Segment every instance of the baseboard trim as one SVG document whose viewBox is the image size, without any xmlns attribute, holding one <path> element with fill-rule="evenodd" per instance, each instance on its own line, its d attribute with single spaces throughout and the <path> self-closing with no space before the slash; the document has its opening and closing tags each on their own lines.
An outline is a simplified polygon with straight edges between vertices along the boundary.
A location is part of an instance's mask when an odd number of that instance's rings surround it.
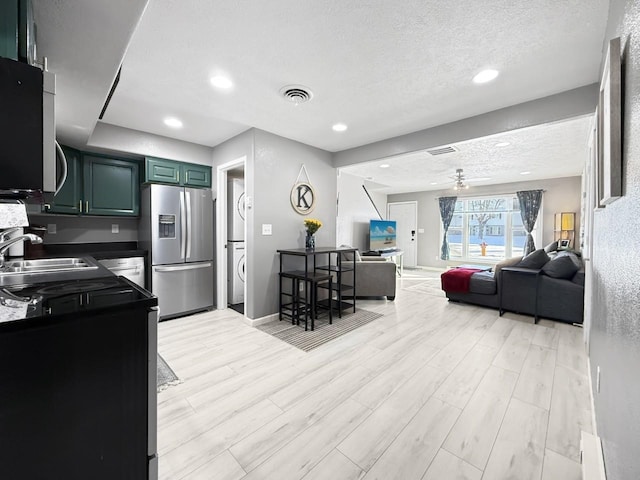
<svg viewBox="0 0 640 480">
<path fill-rule="evenodd" d="M 251 319 L 245 316 L 243 320 L 248 325 L 252 327 L 255 327 L 278 319 L 279 315 L 278 313 L 274 313 L 274 314 L 269 315 L 255 319 Z"/>
</svg>

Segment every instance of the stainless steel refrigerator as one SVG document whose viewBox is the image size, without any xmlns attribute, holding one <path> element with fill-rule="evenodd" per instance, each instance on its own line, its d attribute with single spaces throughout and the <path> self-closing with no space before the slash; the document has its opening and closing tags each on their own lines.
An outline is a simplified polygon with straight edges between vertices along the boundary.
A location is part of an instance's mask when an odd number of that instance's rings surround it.
<svg viewBox="0 0 640 480">
<path fill-rule="evenodd" d="M 211 190 L 152 184 L 143 187 L 141 198 L 141 217 L 139 229 L 140 247 L 149 250 L 151 291 L 158 297 L 160 312 L 160 319 L 166 319 L 197 311 L 211 309 L 213 305 L 214 264 L 213 259 L 213 203 Z"/>
</svg>

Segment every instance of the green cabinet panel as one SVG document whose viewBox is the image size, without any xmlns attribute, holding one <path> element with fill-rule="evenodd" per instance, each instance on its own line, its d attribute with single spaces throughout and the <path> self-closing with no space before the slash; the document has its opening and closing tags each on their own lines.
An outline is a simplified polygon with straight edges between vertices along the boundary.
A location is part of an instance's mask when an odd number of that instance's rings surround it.
<svg viewBox="0 0 640 480">
<path fill-rule="evenodd" d="M 84 200 L 83 213 L 93 215 L 137 216 L 139 212 L 139 166 L 137 162 L 85 155 L 83 159 Z"/>
<path fill-rule="evenodd" d="M 145 160 L 145 182 L 150 183 L 162 183 L 179 185 L 181 181 L 180 163 L 173 161 L 159 158 L 147 157 Z"/>
<path fill-rule="evenodd" d="M 211 187 L 211 167 L 193 164 L 182 164 L 181 169 L 182 174 L 181 176 L 183 186 L 200 187 Z"/>
<path fill-rule="evenodd" d="M 159 183 L 192 187 L 211 188 L 211 167 L 195 164 L 185 163 L 172 160 L 150 157 L 146 157 L 145 162 L 145 183 Z"/>
<path fill-rule="evenodd" d="M 0 57 L 11 58 L 9 59 L 18 60 L 18 34 L 19 2 L 16 0 L 3 0 L 0 4 Z"/>
<path fill-rule="evenodd" d="M 82 198 L 82 182 L 81 159 L 81 153 L 74 149 L 67 147 L 62 147 L 67 161 L 67 179 L 58 193 L 51 200 L 48 204 L 45 204 L 45 211 L 51 213 L 64 213 L 77 214 L 82 213 L 82 208 L 81 204 Z"/>
</svg>

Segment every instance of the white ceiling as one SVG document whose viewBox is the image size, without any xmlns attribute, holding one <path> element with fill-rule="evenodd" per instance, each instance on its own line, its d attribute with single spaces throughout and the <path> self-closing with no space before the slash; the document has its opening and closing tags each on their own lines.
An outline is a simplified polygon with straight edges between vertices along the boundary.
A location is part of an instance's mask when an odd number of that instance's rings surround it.
<svg viewBox="0 0 640 480">
<path fill-rule="evenodd" d="M 34 0 L 39 36 L 39 53 L 47 55 L 58 82 L 58 129 L 65 140 L 86 144 L 121 62 L 122 76 L 103 121 L 107 123 L 213 147 L 252 126 L 333 152 L 438 125 L 597 82 L 609 0 L 530 0 L 526 2 L 495 0 L 465 2 L 424 0 L 350 2 L 342 0 L 271 0 L 267 2 L 207 0 L 149 0 L 124 0 L 81 2 L 72 0 Z M 309 86 L 315 97 L 298 107 L 281 98 L 278 91 L 288 83 Z M 236 83 L 232 91 L 222 92 L 210 86 L 209 78 L 218 73 L 225 73 Z M 474 85 L 470 79 L 485 67 L 498 69 L 501 75 L 490 84 Z M 176 131 L 162 124 L 168 114 L 182 119 L 185 127 Z M 347 132 L 335 133 L 330 126 L 339 121 L 349 125 Z"/>
<path fill-rule="evenodd" d="M 456 152 L 433 156 L 425 151 L 396 156 L 343 168 L 340 171 L 368 179 L 376 184 L 375 189 L 385 194 L 448 189 L 453 188 L 456 169 L 462 168 L 465 182 L 469 187 L 581 175 L 588 152 L 587 142 L 593 117 L 588 116 L 567 121 L 516 130 L 497 135 L 454 144 Z M 495 146 L 502 142 L 509 142 L 507 146 Z M 379 168 L 386 164 L 389 168 Z"/>
</svg>

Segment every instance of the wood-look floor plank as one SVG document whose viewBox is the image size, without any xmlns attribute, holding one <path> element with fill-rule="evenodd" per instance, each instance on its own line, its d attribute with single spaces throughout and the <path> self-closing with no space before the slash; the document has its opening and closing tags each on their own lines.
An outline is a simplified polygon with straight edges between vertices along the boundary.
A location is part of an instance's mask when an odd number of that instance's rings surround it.
<svg viewBox="0 0 640 480">
<path fill-rule="evenodd" d="M 463 409 L 466 405 L 489 368 L 498 351 L 497 349 L 489 346 L 477 344 L 469 353 L 458 365 L 454 371 L 450 374 L 434 394 L 435 397 L 459 408 Z"/>
<path fill-rule="evenodd" d="M 441 383 L 446 374 L 429 366 L 425 366 L 375 410 L 355 431 L 339 445 L 338 449 L 359 466 L 365 470 L 369 469 L 392 442 L 399 433 L 422 407 Z"/>
<path fill-rule="evenodd" d="M 245 476 L 246 472 L 242 469 L 238 463 L 228 451 L 224 452 L 201 466 L 191 473 L 185 476 L 183 480 L 239 480 Z"/>
<path fill-rule="evenodd" d="M 545 449 L 545 454 L 543 468 L 542 480 L 555 480 L 559 479 L 566 480 L 582 480 L 582 472 L 580 464 L 565 457 L 549 449 Z"/>
<path fill-rule="evenodd" d="M 315 424 L 294 439 L 245 476 L 244 480 L 281 479 L 293 480 L 302 478 L 309 472 L 343 439 L 371 413 L 369 409 L 352 400 L 347 400 Z"/>
<path fill-rule="evenodd" d="M 330 453 L 317 464 L 308 474 L 303 477 L 304 480 L 359 480 L 364 476 L 365 472 L 352 462 L 336 449 L 333 449 Z"/>
<path fill-rule="evenodd" d="M 517 323 L 504 317 L 499 317 L 491 326 L 484 335 L 480 338 L 479 343 L 488 346 L 495 348 L 500 349 L 511 332 Z"/>
<path fill-rule="evenodd" d="M 559 330 L 555 328 L 546 327 L 538 324 L 532 343 L 545 348 L 557 349 L 559 341 Z"/>
<path fill-rule="evenodd" d="M 474 394 L 467 404 L 444 444 L 446 450 L 482 470 L 484 469 L 500 427 L 515 385 L 518 375 L 511 371 L 492 366 L 484 377 Z"/>
<path fill-rule="evenodd" d="M 459 415 L 460 410 L 437 399 L 428 400 L 406 427 L 399 434 L 380 458 L 373 465 L 364 478 L 366 480 L 420 480 L 423 476 Z"/>
<path fill-rule="evenodd" d="M 429 467 L 422 480 L 481 480 L 482 475 L 482 471 L 443 449 L 440 449 L 435 458 Z"/>
<path fill-rule="evenodd" d="M 511 400 L 484 472 L 485 479 L 501 479 L 516 478 L 520 480 L 539 480 L 542 473 L 542 464 L 544 456 L 545 436 L 548 419 L 548 411 L 514 398 Z"/>
<path fill-rule="evenodd" d="M 514 397 L 537 406 L 546 410 L 550 409 L 553 381 L 556 363 L 556 352 L 557 351 L 531 344 L 527 355 L 514 392 Z"/>
<path fill-rule="evenodd" d="M 295 441 L 296 437 L 348 399 L 352 393 L 371 380 L 375 376 L 372 372 L 362 367 L 354 367 L 338 378 L 311 396 L 304 399 L 301 403 L 285 412 L 231 447 L 230 451 L 245 470 L 250 471 L 263 462 L 278 450 L 291 441 Z M 313 404 L 313 408 L 308 407 Z"/>
<path fill-rule="evenodd" d="M 511 331 L 493 362 L 493 365 L 505 369 L 519 373 L 521 369 L 528 351 L 535 332 L 535 326 L 530 324 L 518 323 Z"/>
<path fill-rule="evenodd" d="M 574 461 L 579 461 L 580 455 L 580 443 L 581 431 L 592 432 L 588 378 L 562 365 L 557 365 L 555 374 L 547 438 L 546 447 Z"/>
<path fill-rule="evenodd" d="M 232 445 L 282 413 L 282 410 L 277 407 L 270 401 L 264 400 L 244 410 L 228 420 L 191 438 L 187 441 L 164 453 L 160 452 L 164 475 L 170 475 L 166 478 L 178 480 L 205 464 L 226 450 Z M 185 429 L 193 426 L 186 424 Z"/>
</svg>

